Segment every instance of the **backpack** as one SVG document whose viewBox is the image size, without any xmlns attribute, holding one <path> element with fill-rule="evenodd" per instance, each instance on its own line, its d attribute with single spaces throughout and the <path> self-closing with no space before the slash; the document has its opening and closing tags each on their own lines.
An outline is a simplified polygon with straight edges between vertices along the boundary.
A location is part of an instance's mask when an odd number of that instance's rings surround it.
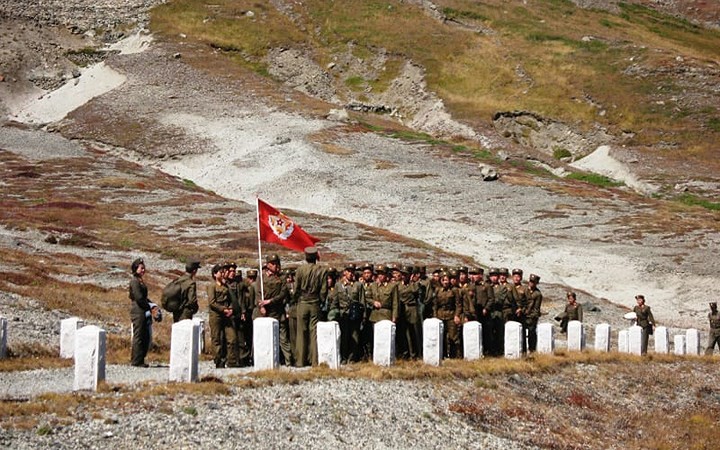
<svg viewBox="0 0 720 450">
<path fill-rule="evenodd" d="M 175 312 L 181 309 L 182 305 L 182 290 L 180 277 L 168 283 L 163 289 L 161 299 L 161 304 L 162 308 L 171 313 Z"/>
</svg>

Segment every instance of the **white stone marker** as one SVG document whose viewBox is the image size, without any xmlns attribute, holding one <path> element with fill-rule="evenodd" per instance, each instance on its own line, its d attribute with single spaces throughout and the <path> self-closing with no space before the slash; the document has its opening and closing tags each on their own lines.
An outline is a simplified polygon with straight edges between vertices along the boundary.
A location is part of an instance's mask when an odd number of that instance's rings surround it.
<svg viewBox="0 0 720 450">
<path fill-rule="evenodd" d="M 172 325 L 171 334 L 170 364 L 169 373 L 169 381 L 182 382 L 196 382 L 199 376 L 198 363 L 199 358 L 198 353 L 200 334 L 200 329 L 198 324 L 193 320 L 185 319 Z"/>
<path fill-rule="evenodd" d="M 64 319 L 60 321 L 60 358 L 73 358 L 75 345 L 76 331 L 84 326 L 84 321 L 77 317 L 69 317 L 71 318 Z"/>
<path fill-rule="evenodd" d="M 667 328 L 662 326 L 658 326 L 654 331 L 655 353 L 660 354 L 669 354 L 670 350 L 669 341 L 669 332 Z"/>
<path fill-rule="evenodd" d="M 686 354 L 686 350 L 685 341 L 686 336 L 684 335 L 675 335 L 674 338 L 674 354 L 680 356 L 682 356 Z"/>
<path fill-rule="evenodd" d="M 383 320 L 378 322 L 374 325 L 373 336 L 373 363 L 382 366 L 390 366 L 395 363 L 396 353 L 395 341 L 396 331 L 396 326 L 391 320 Z"/>
<path fill-rule="evenodd" d="M 7 354 L 7 319 L 3 317 L 0 317 L 0 359 L 6 358 Z"/>
<path fill-rule="evenodd" d="M 686 346 L 686 354 L 689 355 L 696 355 L 696 356 L 701 354 L 701 346 L 700 333 L 698 329 L 691 328 L 686 331 L 686 338 L 685 342 Z"/>
<path fill-rule="evenodd" d="M 553 354 L 555 348 L 554 335 L 554 329 L 552 323 L 540 323 L 537 327 L 537 352 L 541 354 Z"/>
<path fill-rule="evenodd" d="M 339 369 L 341 360 L 340 349 L 340 344 L 341 334 L 339 324 L 334 321 L 328 322 L 317 322 L 317 342 L 318 364 L 326 364 L 332 369 Z"/>
<path fill-rule="evenodd" d="M 610 325 L 606 323 L 597 324 L 595 328 L 595 338 L 594 347 L 595 351 L 602 352 L 609 352 L 611 345 L 611 329 Z"/>
<path fill-rule="evenodd" d="M 523 329 L 519 322 L 510 321 L 505 324 L 504 335 L 504 357 L 508 359 L 519 359 L 522 354 Z"/>
<path fill-rule="evenodd" d="M 253 357 L 255 370 L 270 370 L 277 369 L 279 365 L 279 323 L 276 319 L 268 317 L 261 317 L 253 320 Z"/>
<path fill-rule="evenodd" d="M 99 382 L 105 380 L 106 358 L 106 331 L 96 326 L 87 326 L 77 330 L 75 335 L 76 339 L 74 347 L 74 380 L 73 391 L 84 390 L 96 391 Z"/>
<path fill-rule="evenodd" d="M 618 340 L 618 351 L 621 353 L 629 353 L 629 333 L 627 329 L 619 331 Z"/>
<path fill-rule="evenodd" d="M 628 331 L 628 353 L 636 355 L 642 355 L 642 337 L 644 332 L 643 328 L 637 325 L 632 325 Z"/>
<path fill-rule="evenodd" d="M 568 322 L 567 335 L 567 347 L 568 351 L 583 351 L 585 348 L 585 334 L 584 325 L 581 321 L 573 320 Z"/>
<path fill-rule="evenodd" d="M 202 354 L 205 349 L 205 320 L 198 318 L 194 318 L 191 320 L 199 326 L 199 337 L 198 354 Z"/>
<path fill-rule="evenodd" d="M 483 357 L 482 325 L 476 321 L 469 321 L 463 325 L 463 340 L 464 360 L 475 360 Z"/>
<path fill-rule="evenodd" d="M 435 318 L 431 318 L 423 320 L 423 363 L 434 366 L 440 366 L 443 358 L 444 348 L 444 342 L 443 338 L 444 328 L 444 324 L 442 320 Z"/>
</svg>

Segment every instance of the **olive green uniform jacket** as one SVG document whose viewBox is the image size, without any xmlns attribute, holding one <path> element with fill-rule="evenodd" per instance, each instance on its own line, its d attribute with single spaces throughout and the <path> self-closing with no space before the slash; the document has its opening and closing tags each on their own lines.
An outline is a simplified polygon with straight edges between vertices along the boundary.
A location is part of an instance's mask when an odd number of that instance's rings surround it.
<svg viewBox="0 0 720 450">
<path fill-rule="evenodd" d="M 395 321 L 398 317 L 399 313 L 399 295 L 397 283 L 384 282 L 383 284 L 375 283 L 371 285 L 371 302 L 379 302 L 382 306 L 378 309 L 373 307 L 369 318 L 370 322 L 376 323 L 382 320 L 391 320 Z"/>
</svg>

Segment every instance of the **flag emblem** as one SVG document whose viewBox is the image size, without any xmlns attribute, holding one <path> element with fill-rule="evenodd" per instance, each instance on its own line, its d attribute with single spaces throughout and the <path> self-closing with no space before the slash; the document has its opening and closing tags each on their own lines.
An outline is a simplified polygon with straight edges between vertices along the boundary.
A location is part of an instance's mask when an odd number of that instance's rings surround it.
<svg viewBox="0 0 720 450">
<path fill-rule="evenodd" d="M 291 236 L 295 228 L 294 222 L 288 217 L 281 213 L 278 215 L 268 215 L 268 222 L 272 231 L 275 235 L 281 239 L 286 240 Z"/>
</svg>

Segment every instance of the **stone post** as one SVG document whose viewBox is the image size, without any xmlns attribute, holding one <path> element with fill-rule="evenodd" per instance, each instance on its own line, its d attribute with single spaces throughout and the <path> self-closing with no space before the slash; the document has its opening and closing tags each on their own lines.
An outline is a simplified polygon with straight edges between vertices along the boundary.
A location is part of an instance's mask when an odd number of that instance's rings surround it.
<svg viewBox="0 0 720 450">
<path fill-rule="evenodd" d="M 199 357 L 198 352 L 200 333 L 199 325 L 193 320 L 186 319 L 173 324 L 171 331 L 171 339 L 169 381 L 182 382 L 196 382 L 199 376 L 198 363 Z"/>
<path fill-rule="evenodd" d="M 96 326 L 86 326 L 77 331 L 75 335 L 76 341 L 74 347 L 74 380 L 73 391 L 84 390 L 97 390 L 98 383 L 105 380 L 106 358 L 106 331 Z"/>
<path fill-rule="evenodd" d="M 463 352 L 465 360 L 473 360 L 482 358 L 483 356 L 482 325 L 476 321 L 469 321 L 463 325 Z"/>
<path fill-rule="evenodd" d="M 277 369 L 279 365 L 279 323 L 276 319 L 267 317 L 261 317 L 253 320 L 253 357 L 255 370 L 270 370 Z"/>
<path fill-rule="evenodd" d="M 540 323 L 537 327 L 537 335 L 538 339 L 537 344 L 537 352 L 541 354 L 553 354 L 555 349 L 554 338 L 554 329 L 552 323 Z"/>
<path fill-rule="evenodd" d="M 685 340 L 686 336 L 684 335 L 675 335 L 674 338 L 674 354 L 680 356 L 684 356 L 686 353 L 686 345 Z"/>
<path fill-rule="evenodd" d="M 611 329 L 610 324 L 604 323 L 596 325 L 595 330 L 595 342 L 594 349 L 599 352 L 609 352 L 611 345 Z"/>
<path fill-rule="evenodd" d="M 318 364 L 326 364 L 332 369 L 339 369 L 341 360 L 340 349 L 340 344 L 341 334 L 339 324 L 334 321 L 328 322 L 317 322 L 317 342 Z"/>
<path fill-rule="evenodd" d="M 686 341 L 685 339 L 686 347 L 686 354 L 696 356 L 701 354 L 701 339 L 699 330 L 691 328 L 686 331 Z"/>
<path fill-rule="evenodd" d="M 60 321 L 60 357 L 69 359 L 73 358 L 76 334 L 77 330 L 85 325 L 84 324 L 83 320 L 77 317 L 69 317 L 71 318 L 64 319 Z"/>
<path fill-rule="evenodd" d="M 629 331 L 626 329 L 619 331 L 618 340 L 618 351 L 621 353 L 629 353 Z"/>
<path fill-rule="evenodd" d="M 663 326 L 660 326 L 655 328 L 654 335 L 655 349 L 655 353 L 660 354 L 669 354 L 670 350 L 669 341 L 669 333 L 667 328 Z"/>
<path fill-rule="evenodd" d="M 373 331 L 374 335 L 373 348 L 373 363 L 382 366 L 390 366 L 395 363 L 396 353 L 395 341 L 396 331 L 396 326 L 391 320 L 383 320 L 375 323 Z"/>
<path fill-rule="evenodd" d="M 7 354 L 7 319 L 3 317 L 0 317 L 0 359 L 6 358 Z"/>
<path fill-rule="evenodd" d="M 440 366 L 443 358 L 444 348 L 444 343 L 443 339 L 444 335 L 444 325 L 442 321 L 436 318 L 430 318 L 423 321 L 423 360 L 425 364 L 436 366 Z"/>
<path fill-rule="evenodd" d="M 583 351 L 585 348 L 585 335 L 584 324 L 579 321 L 574 320 L 568 322 L 567 335 L 567 347 L 568 351 Z"/>
<path fill-rule="evenodd" d="M 205 352 L 205 320 L 198 318 L 192 318 L 193 322 L 199 326 L 199 337 L 198 354 L 201 355 Z"/>
<path fill-rule="evenodd" d="M 637 325 L 630 326 L 628 333 L 628 353 L 636 355 L 641 355 L 642 347 L 642 337 L 644 332 L 643 328 Z"/>
<path fill-rule="evenodd" d="M 525 337 L 523 334 L 523 329 L 520 323 L 514 321 L 510 321 L 505 324 L 504 337 L 504 357 L 508 359 L 519 359 L 522 354 L 522 344 Z"/>
</svg>

